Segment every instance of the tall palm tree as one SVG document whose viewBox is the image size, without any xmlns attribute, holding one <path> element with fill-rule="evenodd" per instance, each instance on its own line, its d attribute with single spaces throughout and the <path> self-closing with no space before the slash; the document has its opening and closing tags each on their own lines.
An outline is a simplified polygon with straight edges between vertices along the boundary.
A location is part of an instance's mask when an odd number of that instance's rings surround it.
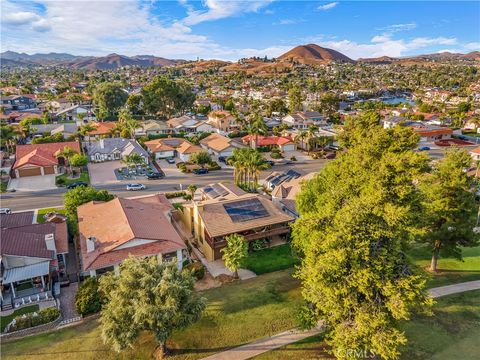
<svg viewBox="0 0 480 360">
<path fill-rule="evenodd" d="M 77 154 L 77 152 L 70 147 L 69 146 L 65 146 L 62 151 L 59 151 L 56 155 L 57 158 L 62 157 L 67 160 L 69 168 L 70 174 L 72 174 L 72 169 L 70 161 L 73 156 Z"/>
<path fill-rule="evenodd" d="M 314 143 L 317 136 L 318 127 L 314 125 L 310 125 L 308 128 L 307 134 L 308 148 L 308 154 L 310 153 L 313 143 Z"/>
<path fill-rule="evenodd" d="M 0 129 L 0 145 L 6 149 L 8 153 L 11 153 L 15 144 L 15 138 L 16 140 L 15 131 L 10 126 L 6 125 L 2 125 Z"/>
<path fill-rule="evenodd" d="M 301 147 L 303 151 L 304 149 L 304 142 L 307 138 L 308 137 L 308 133 L 304 130 L 299 130 L 296 135 L 295 134 L 294 140 L 297 144 L 300 143 L 301 143 Z"/>
<path fill-rule="evenodd" d="M 252 120 L 248 130 L 250 136 L 255 136 L 255 150 L 258 146 L 258 136 L 261 135 L 266 135 L 268 131 L 268 128 L 265 123 L 262 116 L 258 113 L 255 113 Z"/>
<path fill-rule="evenodd" d="M 193 202 L 194 200 L 194 195 L 197 189 L 197 186 L 193 184 L 191 184 L 187 187 L 187 191 L 190 193 L 192 201 Z"/>
<path fill-rule="evenodd" d="M 258 151 L 254 151 L 249 153 L 248 161 L 249 171 L 251 175 L 249 186 L 249 188 L 253 190 L 254 189 L 258 186 L 258 178 L 261 170 L 267 169 L 268 165 L 265 163 L 265 159 L 263 157 Z"/>
<path fill-rule="evenodd" d="M 78 130 L 78 132 L 77 132 L 81 140 L 83 141 L 86 136 L 92 131 L 95 130 L 95 126 L 91 123 L 86 123 L 88 124 L 81 125 Z"/>
</svg>

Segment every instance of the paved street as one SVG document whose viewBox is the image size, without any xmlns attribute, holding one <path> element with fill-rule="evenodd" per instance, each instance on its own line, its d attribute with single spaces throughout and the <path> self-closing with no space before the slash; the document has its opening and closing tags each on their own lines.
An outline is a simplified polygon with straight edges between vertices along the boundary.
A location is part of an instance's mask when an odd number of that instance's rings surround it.
<svg viewBox="0 0 480 360">
<path fill-rule="evenodd" d="M 142 195 L 179 190 L 181 185 L 185 189 L 188 185 L 193 184 L 200 186 L 221 181 L 233 181 L 233 169 L 221 169 L 223 170 L 213 171 L 205 175 L 185 174 L 172 172 L 167 174 L 166 178 L 159 180 L 150 180 L 135 181 L 146 184 L 147 188 L 145 191 L 137 192 L 126 191 L 126 185 L 128 181 L 93 186 L 99 189 L 105 189 L 121 197 L 130 197 L 136 195 Z M 60 206 L 63 204 L 63 196 L 66 191 L 65 187 L 56 189 L 34 192 L 25 192 L 5 193 L 0 196 L 0 207 L 6 207 L 12 209 L 12 211 L 19 211 L 42 208 Z M 326 160 L 319 159 L 301 163 L 295 163 L 287 165 L 276 165 L 271 169 L 261 173 L 260 178 L 263 179 L 272 171 L 287 171 L 290 169 L 298 169 L 306 173 L 318 171 L 324 166 Z"/>
</svg>

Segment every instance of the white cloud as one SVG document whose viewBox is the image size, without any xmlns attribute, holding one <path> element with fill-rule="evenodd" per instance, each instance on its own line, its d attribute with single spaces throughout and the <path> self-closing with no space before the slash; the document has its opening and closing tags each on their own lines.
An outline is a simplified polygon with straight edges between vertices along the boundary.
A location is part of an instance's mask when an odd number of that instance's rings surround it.
<svg viewBox="0 0 480 360">
<path fill-rule="evenodd" d="M 208 8 L 205 10 L 195 10 L 191 7 L 188 12 L 188 16 L 181 21 L 186 25 L 193 25 L 201 23 L 201 22 L 217 20 L 233 16 L 239 15 L 243 13 L 256 12 L 261 8 L 266 6 L 274 0 L 235 0 L 231 1 L 213 0 L 204 0 L 204 7 Z"/>
<path fill-rule="evenodd" d="M 378 30 L 382 30 L 388 33 L 394 33 L 402 31 L 406 31 L 415 29 L 417 27 L 416 23 L 412 22 L 410 23 L 394 24 L 383 28 L 379 28 Z"/>
<path fill-rule="evenodd" d="M 338 5 L 340 3 L 336 2 L 332 2 L 330 3 L 326 3 L 328 4 L 321 5 L 316 8 L 319 10 L 326 11 L 332 9 Z"/>
</svg>

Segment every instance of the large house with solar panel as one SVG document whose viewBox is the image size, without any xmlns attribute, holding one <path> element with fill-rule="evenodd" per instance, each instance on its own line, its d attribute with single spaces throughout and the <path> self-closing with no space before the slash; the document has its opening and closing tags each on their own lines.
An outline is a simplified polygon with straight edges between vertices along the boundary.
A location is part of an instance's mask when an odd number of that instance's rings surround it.
<svg viewBox="0 0 480 360">
<path fill-rule="evenodd" d="M 214 261 L 222 258 L 221 249 L 226 246 L 225 237 L 232 234 L 240 234 L 249 242 L 256 240 L 265 240 L 270 244 L 277 244 L 285 242 L 290 230 L 289 223 L 295 219 L 284 212 L 273 204 L 271 200 L 259 194 L 248 193 L 233 184 L 215 183 L 200 189 L 201 199 L 188 204 L 184 204 L 181 215 L 183 221 L 186 227 L 192 234 L 197 246 L 204 255 L 208 261 Z"/>
</svg>

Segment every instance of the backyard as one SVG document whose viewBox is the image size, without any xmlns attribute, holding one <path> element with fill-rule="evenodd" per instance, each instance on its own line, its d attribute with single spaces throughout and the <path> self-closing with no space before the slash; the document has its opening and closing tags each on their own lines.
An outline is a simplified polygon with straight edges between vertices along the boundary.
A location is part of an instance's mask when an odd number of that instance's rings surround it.
<svg viewBox="0 0 480 360">
<path fill-rule="evenodd" d="M 28 306 L 15 310 L 12 314 L 5 316 L 0 317 L 0 331 L 3 332 L 6 326 L 16 317 L 25 314 L 34 312 L 39 310 L 39 305 L 30 305 L 32 306 Z"/>
<path fill-rule="evenodd" d="M 299 263 L 299 259 L 293 255 L 290 244 L 284 244 L 277 246 L 257 251 L 250 252 L 244 263 L 243 267 L 244 267 L 256 273 L 257 275 L 289 268 Z"/>
<path fill-rule="evenodd" d="M 202 292 L 208 300 L 208 306 L 200 321 L 187 329 L 176 333 L 167 344 L 173 352 L 171 359 L 199 359 L 227 348 L 236 346 L 295 327 L 297 310 L 301 302 L 300 290 L 297 281 L 291 277 L 291 270 L 285 270 L 260 276 L 256 278 L 234 283 Z M 97 319 L 91 319 L 78 326 L 50 333 L 41 334 L 11 342 L 2 343 L 2 358 L 31 359 L 55 354 L 70 359 L 132 359 L 149 359 L 156 346 L 150 334 L 142 334 L 135 349 L 116 354 L 103 344 L 100 339 L 100 331 Z"/>
<path fill-rule="evenodd" d="M 36 222 L 38 223 L 42 223 L 46 220 L 44 216 L 49 213 L 54 212 L 61 214 L 65 214 L 66 213 L 64 209 L 54 208 L 44 208 L 38 210 L 37 215 Z"/>
</svg>

